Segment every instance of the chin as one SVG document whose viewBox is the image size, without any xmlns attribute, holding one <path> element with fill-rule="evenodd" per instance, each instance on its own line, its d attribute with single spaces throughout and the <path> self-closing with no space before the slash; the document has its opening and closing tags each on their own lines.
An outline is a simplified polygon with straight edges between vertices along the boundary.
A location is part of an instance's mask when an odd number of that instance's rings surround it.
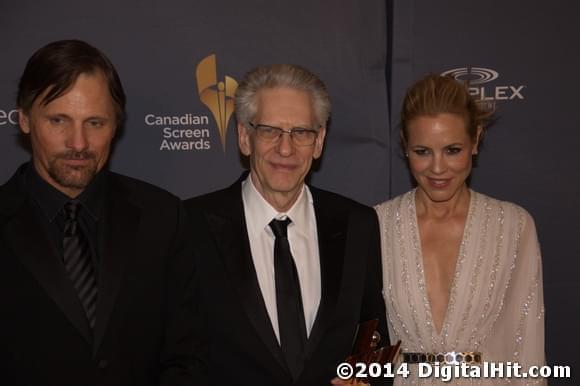
<svg viewBox="0 0 580 386">
<path fill-rule="evenodd" d="M 436 202 L 445 202 L 450 200 L 456 196 L 461 193 L 461 187 L 451 186 L 444 189 L 435 189 L 430 186 L 425 187 L 419 186 L 419 187 L 423 192 L 431 201 Z"/>
<path fill-rule="evenodd" d="M 279 192 L 282 193 L 286 193 L 291 192 L 296 189 L 296 185 L 290 184 L 275 184 L 271 185 L 273 191 Z"/>
<path fill-rule="evenodd" d="M 61 186 L 71 188 L 80 189 L 84 189 L 92 180 L 96 174 L 96 169 L 90 166 L 86 166 L 81 168 L 76 167 L 74 168 L 58 168 L 50 173 L 51 177 L 61 185 Z"/>
<path fill-rule="evenodd" d="M 298 184 L 297 182 L 299 179 L 295 176 L 291 174 L 287 173 L 275 173 L 270 180 L 271 184 L 276 186 L 283 187 L 290 187 L 294 186 Z"/>
<path fill-rule="evenodd" d="M 437 193 L 426 192 L 427 198 L 428 196 L 430 200 L 434 202 L 446 202 L 450 200 L 453 196 L 454 195 L 448 194 L 441 194 L 437 192 Z"/>
<path fill-rule="evenodd" d="M 87 175 L 79 176 L 73 176 L 69 175 L 64 178 L 57 180 L 61 186 L 68 188 L 77 189 L 83 189 L 87 187 L 92 180 L 92 176 L 85 176 Z"/>
</svg>

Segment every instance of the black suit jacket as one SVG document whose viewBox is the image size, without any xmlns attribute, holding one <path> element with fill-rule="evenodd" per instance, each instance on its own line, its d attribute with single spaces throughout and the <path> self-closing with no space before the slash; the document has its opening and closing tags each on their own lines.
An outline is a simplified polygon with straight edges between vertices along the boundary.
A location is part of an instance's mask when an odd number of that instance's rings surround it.
<svg viewBox="0 0 580 386">
<path fill-rule="evenodd" d="M 195 329 L 197 337 L 206 337 L 207 380 L 201 373 L 199 377 L 200 384 L 225 385 L 327 385 L 336 375 L 336 367 L 351 351 L 352 342 L 359 322 L 379 318 L 379 329 L 384 343 L 388 341 L 384 304 L 381 294 L 381 276 L 379 234 L 376 216 L 373 210 L 341 196 L 311 187 L 317 223 L 321 271 L 321 303 L 307 344 L 305 368 L 299 378 L 293 382 L 285 363 L 263 301 L 251 255 L 244 214 L 240 180 L 229 188 L 186 201 L 185 205 L 193 225 L 192 237 L 196 239 L 195 253 L 199 276 L 196 285 L 195 293 L 199 310 Z"/>
<path fill-rule="evenodd" d="M 188 321 L 190 308 L 189 299 L 183 296 L 186 283 L 192 275 L 191 253 L 183 233 L 185 218 L 182 206 L 177 198 L 154 186 L 110 172 L 107 182 L 99 273 L 99 288 L 96 327 L 91 330 L 81 305 L 58 255 L 38 219 L 37 210 L 26 192 L 20 191 L 16 173 L 0 190 L 0 385 L 78 386 L 95 385 L 135 386 L 190 384 L 192 365 L 188 336 L 191 325 Z"/>
</svg>

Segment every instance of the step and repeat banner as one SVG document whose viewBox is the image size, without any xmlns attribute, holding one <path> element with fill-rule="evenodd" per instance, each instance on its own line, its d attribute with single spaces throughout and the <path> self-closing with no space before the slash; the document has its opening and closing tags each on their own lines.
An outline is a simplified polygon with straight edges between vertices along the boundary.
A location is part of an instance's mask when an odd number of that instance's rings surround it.
<svg viewBox="0 0 580 386">
<path fill-rule="evenodd" d="M 580 78 L 575 75 L 580 67 L 580 27 L 576 19 L 580 13 L 580 4 L 572 1 L 557 1 L 549 4 L 539 1 L 494 1 L 478 2 L 455 0 L 451 1 L 408 0 L 392 2 L 392 66 L 390 71 L 392 104 L 390 187 L 393 196 L 410 188 L 409 176 L 397 144 L 399 111 L 405 90 L 418 78 L 428 73 L 447 73 L 459 80 L 470 81 L 472 95 L 496 106 L 496 122 L 489 128 L 472 174 L 471 185 L 474 189 L 500 199 L 515 202 L 527 209 L 535 219 L 543 257 L 546 320 L 546 349 L 549 365 L 572 365 L 572 380 L 550 380 L 550 385 L 578 385 L 580 362 L 577 347 L 580 341 L 577 332 L 580 322 L 580 242 L 580 159 L 577 154 L 580 147 Z"/>
<path fill-rule="evenodd" d="M 89 41 L 108 55 L 121 76 L 128 99 L 128 119 L 114 149 L 110 168 L 150 182 L 186 198 L 225 187 L 237 179 L 244 166 L 238 151 L 234 116 L 216 109 L 217 98 L 230 101 L 234 87 L 246 71 L 260 64 L 287 62 L 301 64 L 320 75 L 328 86 L 334 107 L 323 156 L 310 177 L 313 184 L 373 205 L 411 188 L 411 181 L 399 149 L 398 114 L 405 89 L 428 72 L 445 73 L 470 82 L 472 95 L 496 104 L 497 120 L 488 133 L 471 180 L 474 189 L 500 199 L 511 200 L 525 207 L 536 219 L 543 254 L 547 321 L 547 355 L 550 364 L 566 364 L 580 370 L 576 329 L 580 324 L 580 304 L 576 297 L 580 290 L 580 243 L 572 241 L 580 236 L 580 126 L 580 82 L 574 74 L 580 67 L 578 5 L 570 0 L 548 6 L 539 1 L 484 2 L 409 0 L 232 1 L 220 0 L 142 0 L 89 2 L 66 0 L 46 2 L 19 0 L 0 3 L 0 156 L 0 181 L 5 181 L 29 155 L 19 142 L 15 101 L 17 82 L 28 58 L 36 49 L 51 41 L 74 38 Z M 569 384 L 560 380 L 550 385 Z"/>
<path fill-rule="evenodd" d="M 159 185 L 184 198 L 202 194 L 228 185 L 238 178 L 243 167 L 238 151 L 234 116 L 221 116 L 212 104 L 213 96 L 223 84 L 225 91 L 224 98 L 230 99 L 226 85 L 233 85 L 250 69 L 258 65 L 284 62 L 301 64 L 319 75 L 329 88 L 334 110 L 324 153 L 312 176 L 312 183 L 371 203 L 386 199 L 388 195 L 389 116 L 385 75 L 387 43 L 386 7 L 383 0 L 270 1 L 178 0 L 121 1 L 104 0 L 97 3 L 67 0 L 44 2 L 24 0 L 0 2 L 0 45 L 2 52 L 0 80 L 0 151 L 3 161 L 0 165 L 0 180 L 6 180 L 18 164 L 29 157 L 17 144 L 15 102 L 17 82 L 27 60 L 36 49 L 51 41 L 72 38 L 85 40 L 105 52 L 115 65 L 122 79 L 128 98 L 128 117 L 124 131 L 115 148 L 111 164 L 112 169 Z"/>
</svg>

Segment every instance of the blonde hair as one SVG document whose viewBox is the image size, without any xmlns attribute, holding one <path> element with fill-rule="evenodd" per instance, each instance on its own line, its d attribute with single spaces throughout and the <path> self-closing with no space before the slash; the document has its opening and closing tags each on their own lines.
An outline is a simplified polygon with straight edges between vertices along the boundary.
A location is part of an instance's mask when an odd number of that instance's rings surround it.
<svg viewBox="0 0 580 386">
<path fill-rule="evenodd" d="M 462 84 L 451 77 L 434 74 L 430 74 L 416 82 L 407 92 L 405 96 L 401 113 L 401 137 L 404 145 L 408 139 L 408 126 L 411 121 L 421 116 L 435 116 L 439 114 L 447 113 L 458 115 L 464 119 L 467 131 L 473 142 L 481 141 L 485 127 L 493 113 L 493 106 L 487 108 L 474 99 L 469 93 L 467 84 Z M 481 127 L 481 132 L 478 138 L 478 132 Z"/>
</svg>

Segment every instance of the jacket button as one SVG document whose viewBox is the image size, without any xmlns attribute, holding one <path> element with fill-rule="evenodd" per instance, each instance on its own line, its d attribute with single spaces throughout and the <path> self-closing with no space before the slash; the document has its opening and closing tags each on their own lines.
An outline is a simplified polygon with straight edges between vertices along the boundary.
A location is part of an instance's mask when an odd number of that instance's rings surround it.
<svg viewBox="0 0 580 386">
<path fill-rule="evenodd" d="M 103 359 L 99 361 L 97 366 L 98 366 L 99 369 L 105 369 L 108 365 L 108 361 Z"/>
</svg>

